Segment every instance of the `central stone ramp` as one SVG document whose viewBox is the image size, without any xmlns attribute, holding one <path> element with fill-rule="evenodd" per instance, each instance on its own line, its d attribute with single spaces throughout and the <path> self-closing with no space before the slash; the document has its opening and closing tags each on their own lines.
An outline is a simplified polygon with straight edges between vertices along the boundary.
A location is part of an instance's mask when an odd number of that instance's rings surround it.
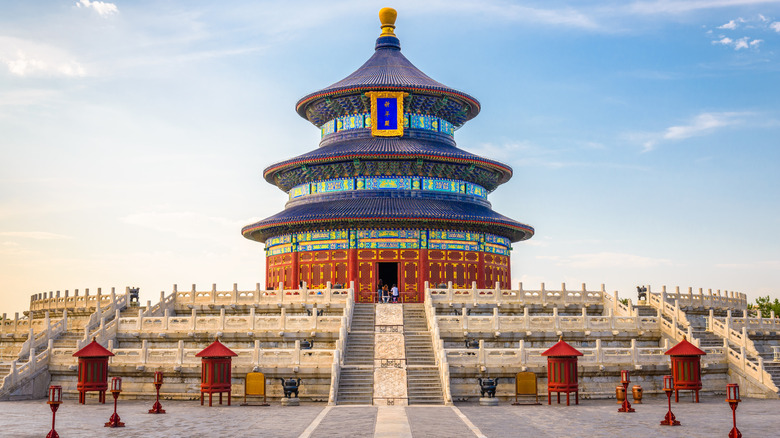
<svg viewBox="0 0 780 438">
<path fill-rule="evenodd" d="M 374 397 L 374 405 L 398 406 L 407 404 L 405 341 L 403 327 L 404 322 L 402 305 L 394 304 L 382 304 L 377 306 L 376 311 L 375 344 Z"/>
<path fill-rule="evenodd" d="M 444 405 L 442 385 L 439 370 L 436 363 L 431 336 L 428 327 L 425 312 L 422 304 L 405 304 L 403 309 L 406 364 L 408 403 L 411 405 L 420 404 Z"/>
</svg>

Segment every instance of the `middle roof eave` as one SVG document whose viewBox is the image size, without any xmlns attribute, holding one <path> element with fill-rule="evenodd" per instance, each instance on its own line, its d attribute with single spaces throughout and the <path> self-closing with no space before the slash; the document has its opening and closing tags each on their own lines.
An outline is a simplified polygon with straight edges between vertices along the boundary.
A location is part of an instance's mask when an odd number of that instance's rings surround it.
<svg viewBox="0 0 780 438">
<path fill-rule="evenodd" d="M 507 182 L 512 177 L 512 169 L 508 165 L 473 154 L 460 149 L 440 142 L 421 139 L 399 138 L 366 137 L 343 141 L 320 147 L 312 151 L 284 161 L 273 164 L 264 170 L 263 175 L 269 183 L 274 184 L 274 174 L 289 168 L 309 164 L 313 164 L 345 160 L 374 158 L 379 159 L 414 159 L 419 158 L 428 159 L 451 160 L 457 162 L 472 164 L 499 172 L 502 176 L 499 183 Z"/>
</svg>

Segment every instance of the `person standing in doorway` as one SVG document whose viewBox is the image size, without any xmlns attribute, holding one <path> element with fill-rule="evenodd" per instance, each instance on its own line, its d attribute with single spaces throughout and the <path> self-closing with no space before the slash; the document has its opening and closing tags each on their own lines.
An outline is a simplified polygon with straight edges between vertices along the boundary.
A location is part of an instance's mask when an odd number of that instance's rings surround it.
<svg viewBox="0 0 780 438">
<path fill-rule="evenodd" d="M 376 302 L 378 303 L 382 302 L 382 295 L 383 285 L 383 281 L 380 279 L 378 283 L 378 285 L 376 293 Z"/>
<path fill-rule="evenodd" d="M 397 303 L 398 301 L 399 294 L 399 290 L 396 284 L 393 284 L 391 291 L 392 293 L 392 299 L 393 303 Z"/>
<path fill-rule="evenodd" d="M 382 289 L 382 302 L 384 303 L 388 303 L 389 297 L 389 291 L 388 286 L 389 285 L 385 284 Z"/>
</svg>

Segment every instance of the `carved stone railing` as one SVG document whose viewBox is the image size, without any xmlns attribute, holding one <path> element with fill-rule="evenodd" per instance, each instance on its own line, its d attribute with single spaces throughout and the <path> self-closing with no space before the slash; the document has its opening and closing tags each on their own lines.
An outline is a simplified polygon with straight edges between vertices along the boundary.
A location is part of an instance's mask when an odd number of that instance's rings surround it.
<svg viewBox="0 0 780 438">
<path fill-rule="evenodd" d="M 40 351 L 46 347 L 51 339 L 55 339 L 62 333 L 68 330 L 68 321 L 67 310 L 64 310 L 62 318 L 57 321 L 52 323 L 47 310 L 45 317 L 41 320 L 44 329 L 35 335 L 31 327 L 27 339 L 22 346 L 19 355 L 20 358 L 28 355 L 31 350 Z"/>
<path fill-rule="evenodd" d="M 331 368 L 335 356 L 333 350 L 327 349 L 314 349 L 300 350 L 300 341 L 296 341 L 295 349 L 274 349 L 260 348 L 260 341 L 255 339 L 254 348 L 249 349 L 231 348 L 238 355 L 232 359 L 233 366 L 244 367 L 248 369 L 302 367 Z M 127 366 L 142 369 L 146 367 L 170 367 L 176 371 L 185 368 L 193 370 L 201 368 L 201 359 L 195 356 L 202 348 L 184 348 L 184 341 L 180 340 L 177 348 L 148 348 L 148 341 L 142 341 L 142 348 L 113 348 L 113 342 L 109 342 L 108 349 L 114 353 L 109 362 L 110 366 Z M 76 360 L 71 356 L 77 350 L 73 348 L 54 348 L 51 362 L 51 366 L 71 366 L 76 364 Z"/>
<path fill-rule="evenodd" d="M 431 290 L 428 286 L 428 281 L 425 284 L 425 297 L 423 305 L 427 324 L 431 336 L 433 349 L 437 367 L 439 368 L 439 373 L 443 392 L 443 396 L 445 405 L 451 405 L 453 404 L 450 386 L 450 377 L 449 364 L 443 341 L 441 335 L 435 309 L 433 305 Z"/>
<path fill-rule="evenodd" d="M 342 316 L 317 316 L 317 307 L 313 307 L 311 315 L 288 315 L 283 307 L 280 314 L 271 316 L 255 314 L 255 309 L 251 307 L 249 315 L 227 315 L 224 308 L 220 309 L 220 315 L 198 315 L 196 309 L 192 309 L 190 316 L 176 315 L 172 317 L 167 309 L 164 316 L 145 316 L 123 317 L 118 318 L 120 332 L 142 333 L 146 335 L 207 332 L 250 332 L 261 331 L 284 332 L 337 332 L 344 323 Z"/>
<path fill-rule="evenodd" d="M 5 399 L 15 391 L 28 383 L 39 374 L 47 370 L 52 349 L 53 342 L 50 338 L 46 349 L 38 354 L 34 348 L 29 351 L 28 361 L 20 362 L 16 360 L 11 362 L 11 368 L 9 374 L 4 377 L 0 384 L 0 400 Z"/>
<path fill-rule="evenodd" d="M 478 289 L 474 281 L 471 289 L 457 289 L 452 287 L 452 282 L 449 282 L 447 288 L 430 288 L 431 297 L 434 304 L 441 305 L 459 304 L 464 305 L 486 305 L 490 304 L 501 305 L 529 305 L 533 304 L 546 305 L 576 305 L 603 304 L 604 285 L 600 291 L 587 291 L 584 284 L 581 291 L 566 290 L 565 283 L 559 291 L 545 289 L 544 282 L 539 290 L 529 290 L 523 289 L 523 284 L 519 282 L 519 288 L 515 290 L 500 289 L 497 282 L 495 289 Z"/>
<path fill-rule="evenodd" d="M 693 288 L 688 287 L 688 293 L 680 293 L 680 288 L 676 286 L 674 294 L 667 292 L 666 286 L 662 286 L 662 291 L 658 293 L 651 292 L 648 287 L 648 298 L 651 302 L 660 300 L 673 303 L 676 299 L 681 307 L 713 308 L 737 310 L 745 311 L 747 308 L 747 299 L 746 294 L 732 291 L 722 291 L 718 290 L 714 293 L 711 288 L 706 295 L 701 287 L 697 293 L 693 293 Z"/>
<path fill-rule="evenodd" d="M 475 315 L 437 315 L 436 319 L 439 330 L 443 332 L 478 333 L 493 333 L 497 335 L 504 332 L 531 331 L 547 331 L 560 333 L 564 331 L 660 331 L 659 318 L 655 316 L 615 316 L 609 308 L 605 316 L 588 316 L 584 307 L 581 315 L 575 316 L 558 314 L 557 308 L 553 308 L 553 315 L 530 315 L 526 307 L 522 316 L 500 315 L 498 308 L 494 308 L 494 314 L 489 316 Z"/>
<path fill-rule="evenodd" d="M 77 288 L 74 295 L 70 295 L 67 289 L 62 296 L 60 291 L 35 294 L 31 296 L 30 306 L 30 310 L 34 312 L 41 311 L 57 311 L 68 310 L 72 312 L 81 311 L 90 311 L 99 307 L 107 308 L 115 295 L 115 289 L 111 287 L 111 294 L 102 294 L 102 288 L 97 288 L 97 294 L 90 295 L 88 287 L 83 295 L 80 295 Z"/>
<path fill-rule="evenodd" d="M 477 349 L 446 349 L 447 359 L 451 367 L 475 367 L 484 370 L 488 368 L 507 367 L 543 367 L 547 365 L 547 358 L 540 354 L 548 348 L 525 348 L 523 339 L 519 341 L 519 348 L 485 348 L 483 339 Z M 636 340 L 631 340 L 631 347 L 602 347 L 600 338 L 595 340 L 596 346 L 591 348 L 578 348 L 584 355 L 577 360 L 580 365 L 589 365 L 602 367 L 608 365 L 616 365 L 629 366 L 639 369 L 644 366 L 666 366 L 670 364 L 668 356 L 664 354 L 669 348 L 668 341 L 664 347 L 641 347 L 637 345 Z M 706 366 L 712 363 L 722 363 L 726 360 L 724 347 L 705 347 L 704 351 L 708 354 L 702 358 L 702 364 Z"/>
<path fill-rule="evenodd" d="M 197 291 L 194 284 L 191 291 L 179 291 L 178 286 L 174 284 L 174 292 L 176 304 L 181 305 L 266 305 L 305 304 L 316 304 L 327 307 L 333 303 L 344 303 L 349 292 L 348 288 L 333 289 L 328 281 L 326 288 L 318 289 L 309 289 L 305 287 L 300 289 L 291 289 L 261 290 L 258 282 L 255 290 L 247 291 L 239 291 L 235 283 L 232 291 L 218 291 L 216 285 L 212 285 L 212 291 Z"/>
</svg>

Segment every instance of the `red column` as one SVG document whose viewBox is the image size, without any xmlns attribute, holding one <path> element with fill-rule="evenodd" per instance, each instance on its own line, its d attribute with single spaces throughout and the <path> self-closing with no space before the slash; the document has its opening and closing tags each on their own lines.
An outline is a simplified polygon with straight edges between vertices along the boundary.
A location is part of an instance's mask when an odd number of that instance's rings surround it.
<svg viewBox="0 0 780 438">
<path fill-rule="evenodd" d="M 347 271 L 348 278 L 347 285 L 350 282 L 354 282 L 355 288 L 355 297 L 356 303 L 358 300 L 360 285 L 358 275 L 357 250 L 356 248 L 349 248 L 348 251 L 348 273 Z"/>
<path fill-rule="evenodd" d="M 419 271 L 418 275 L 419 283 L 418 290 L 419 298 L 418 302 L 424 302 L 425 283 L 428 279 L 428 249 L 419 249 Z"/>
<path fill-rule="evenodd" d="M 488 288 L 491 286 L 486 284 L 486 278 L 484 258 L 484 252 L 480 251 L 478 253 L 477 276 L 477 283 L 479 288 Z"/>
<path fill-rule="evenodd" d="M 291 288 L 296 290 L 299 286 L 300 281 L 299 264 L 299 254 L 296 250 L 291 253 L 292 257 L 292 266 L 291 270 L 292 284 Z"/>
<path fill-rule="evenodd" d="M 506 288 L 511 289 L 511 282 L 512 278 L 511 277 L 511 257 L 508 253 L 507 258 L 507 273 L 506 284 L 501 286 Z"/>
</svg>

